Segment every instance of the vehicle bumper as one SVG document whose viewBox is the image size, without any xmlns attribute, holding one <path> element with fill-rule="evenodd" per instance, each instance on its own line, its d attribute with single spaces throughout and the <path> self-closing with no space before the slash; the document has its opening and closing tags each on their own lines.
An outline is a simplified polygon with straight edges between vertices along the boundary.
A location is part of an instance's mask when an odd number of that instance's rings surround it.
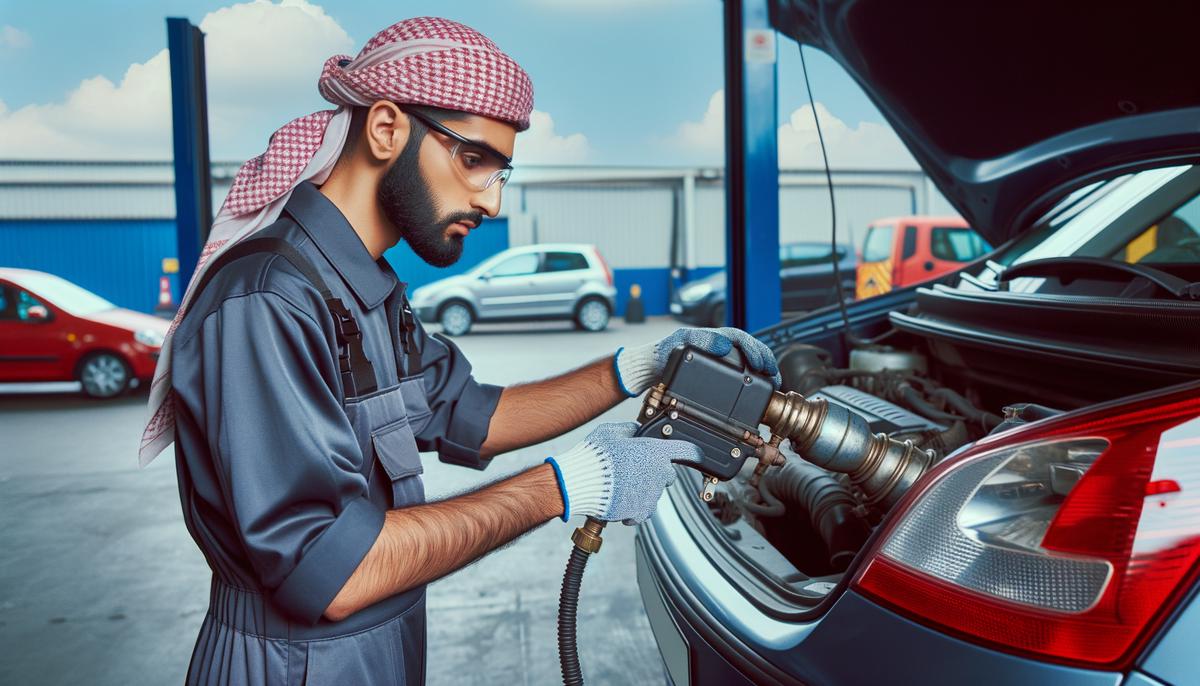
<svg viewBox="0 0 1200 686">
<path fill-rule="evenodd" d="M 131 367 L 132 376 L 140 380 L 146 380 L 153 377 L 160 354 L 160 349 L 136 345 L 130 350 L 124 351 Z"/>
<path fill-rule="evenodd" d="M 750 603 L 712 563 L 686 530 L 669 496 L 664 496 L 653 519 L 639 527 L 636 549 L 639 586 L 670 680 L 676 684 L 797 684 L 804 683 L 875 684 L 886 683 L 975 684 L 1004 683 L 1098 685 L 1116 686 L 1124 678 L 1122 674 L 1078 669 L 1011 656 L 953 638 L 902 617 L 851 591 L 844 592 L 824 615 L 805 622 L 783 621 L 767 615 Z"/>
<path fill-rule="evenodd" d="M 431 305 L 430 306 L 418 307 L 413 310 L 416 317 L 423 322 L 434 322 L 437 318 L 437 308 Z"/>
<path fill-rule="evenodd" d="M 685 323 L 702 326 L 707 325 L 712 304 L 706 300 L 690 303 L 683 303 L 673 298 L 669 304 L 669 311 L 674 318 Z"/>
</svg>

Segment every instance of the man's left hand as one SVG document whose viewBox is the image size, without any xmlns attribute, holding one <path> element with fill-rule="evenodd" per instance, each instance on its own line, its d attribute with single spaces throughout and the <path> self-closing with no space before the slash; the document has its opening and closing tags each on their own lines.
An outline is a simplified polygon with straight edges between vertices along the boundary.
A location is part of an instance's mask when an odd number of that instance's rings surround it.
<svg viewBox="0 0 1200 686">
<path fill-rule="evenodd" d="M 719 357 L 727 355 L 735 345 L 740 349 L 748 365 L 753 371 L 772 376 L 776 390 L 781 386 L 781 378 L 773 352 L 764 343 L 742 330 L 730 327 L 717 328 L 684 328 L 659 341 L 634 348 L 621 348 L 615 356 L 615 367 L 621 388 L 631 397 L 635 397 L 660 380 L 670 354 L 676 348 L 682 345 L 689 345 Z"/>
</svg>

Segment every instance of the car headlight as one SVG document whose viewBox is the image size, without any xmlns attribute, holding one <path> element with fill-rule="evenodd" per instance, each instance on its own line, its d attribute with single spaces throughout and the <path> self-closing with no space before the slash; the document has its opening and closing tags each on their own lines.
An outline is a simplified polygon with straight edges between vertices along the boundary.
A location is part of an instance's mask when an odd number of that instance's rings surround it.
<svg viewBox="0 0 1200 686">
<path fill-rule="evenodd" d="M 161 347 L 164 341 L 165 337 L 163 333 L 157 330 L 149 329 L 138 330 L 134 334 L 134 339 L 138 342 L 149 347 Z"/>
<path fill-rule="evenodd" d="M 707 283 L 700 283 L 685 288 L 681 291 L 679 296 L 681 301 L 687 303 L 691 303 L 696 302 L 709 295 L 713 290 L 712 285 Z"/>
</svg>

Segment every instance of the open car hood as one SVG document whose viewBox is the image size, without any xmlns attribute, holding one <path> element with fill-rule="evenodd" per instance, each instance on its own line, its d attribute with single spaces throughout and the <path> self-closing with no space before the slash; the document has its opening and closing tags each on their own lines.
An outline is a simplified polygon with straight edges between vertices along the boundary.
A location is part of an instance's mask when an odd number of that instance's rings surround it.
<svg viewBox="0 0 1200 686">
<path fill-rule="evenodd" d="M 1067 192 L 1099 178 L 1161 162 L 1195 161 L 1200 155 L 1200 2 L 1100 3 L 1074 0 L 978 3 L 960 0 L 901 2 L 894 0 L 770 0 L 771 24 L 784 35 L 827 52 L 859 83 L 946 198 L 992 245 L 999 245 L 1028 227 Z"/>
</svg>

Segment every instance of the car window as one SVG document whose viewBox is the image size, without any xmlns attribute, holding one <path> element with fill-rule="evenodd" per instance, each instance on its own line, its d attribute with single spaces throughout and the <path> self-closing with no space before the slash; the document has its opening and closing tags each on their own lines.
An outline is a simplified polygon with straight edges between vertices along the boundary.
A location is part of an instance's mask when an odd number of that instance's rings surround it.
<svg viewBox="0 0 1200 686">
<path fill-rule="evenodd" d="M 934 257 L 943 260 L 961 262 L 967 262 L 972 261 L 984 255 L 990 248 L 980 236 L 970 229 L 951 227 L 934 227 L 931 233 L 931 251 Z"/>
<path fill-rule="evenodd" d="M 870 228 L 865 238 L 862 256 L 863 262 L 876 262 L 885 260 L 891 257 L 894 226 L 886 226 L 878 226 Z"/>
<path fill-rule="evenodd" d="M 902 259 L 908 259 L 916 255 L 918 227 L 910 225 L 905 227 L 903 239 L 902 255 Z"/>
<path fill-rule="evenodd" d="M 1179 261 L 1193 263 L 1200 261 L 1200 252 L 1187 253 L 1191 244 L 1188 232 L 1200 228 L 1200 208 L 1196 199 L 1200 192 L 1200 168 L 1186 165 L 1153 169 L 1119 176 L 1077 191 L 1048 214 L 1002 253 L 990 258 L 1004 267 L 1038 259 L 1073 256 L 1105 258 L 1126 261 L 1133 259 L 1142 263 Z M 1027 277 L 1009 281 L 1008 290 L 1020 293 L 1033 293 L 1055 285 L 1043 278 Z M 977 276 L 982 283 L 995 284 L 998 270 L 984 268 Z"/>
<path fill-rule="evenodd" d="M 780 262 L 782 268 L 806 266 L 829 263 L 831 262 L 831 251 L 829 245 L 817 244 L 793 244 L 781 246 Z M 844 250 L 839 250 L 839 255 L 844 255 Z"/>
<path fill-rule="evenodd" d="M 1113 258 L 1131 263 L 1200 263 L 1200 199 L 1197 195 L 1170 214 L 1156 221 L 1110 256 Z"/>
<path fill-rule="evenodd" d="M 16 299 L 14 291 L 11 287 L 0 284 L 0 321 L 7 320 L 9 321 L 17 319 Z"/>
<path fill-rule="evenodd" d="M 495 267 L 489 271 L 492 277 L 529 275 L 536 272 L 538 267 L 538 255 L 535 253 L 525 253 L 501 262 Z"/>
<path fill-rule="evenodd" d="M 22 284 L 44 297 L 59 308 L 77 316 L 86 315 L 115 308 L 114 304 L 87 290 L 57 276 L 43 273 L 31 273 L 21 276 Z M 35 300 L 33 304 L 43 304 Z"/>
<path fill-rule="evenodd" d="M 29 310 L 34 307 L 44 307 L 43 303 L 27 291 L 7 286 L 0 285 L 0 320 L 15 321 L 30 321 Z"/>
<path fill-rule="evenodd" d="M 542 265 L 542 272 L 556 272 L 578 270 L 583 270 L 590 267 L 586 259 L 582 254 L 575 252 L 547 252 Z"/>
</svg>

